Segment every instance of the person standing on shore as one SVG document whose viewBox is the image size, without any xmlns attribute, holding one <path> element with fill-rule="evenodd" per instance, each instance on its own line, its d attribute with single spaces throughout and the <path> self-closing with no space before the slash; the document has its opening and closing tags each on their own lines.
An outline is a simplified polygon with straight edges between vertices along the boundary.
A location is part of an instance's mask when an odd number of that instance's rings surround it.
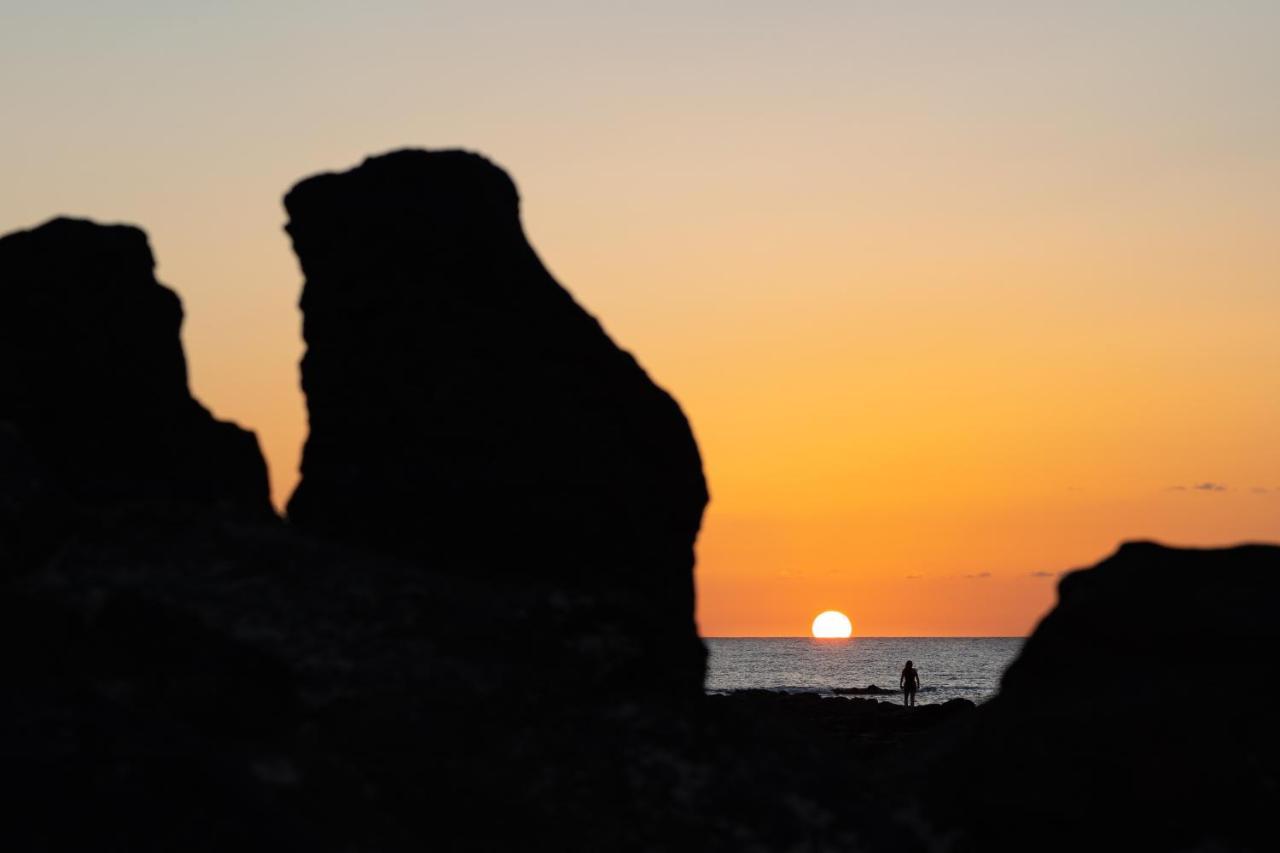
<svg viewBox="0 0 1280 853">
<path fill-rule="evenodd" d="M 915 703 L 915 694 L 919 687 L 919 675 L 917 670 L 913 667 L 913 662 L 908 660 L 902 672 L 900 679 L 900 686 L 904 694 L 904 706 L 914 707 Z"/>
</svg>

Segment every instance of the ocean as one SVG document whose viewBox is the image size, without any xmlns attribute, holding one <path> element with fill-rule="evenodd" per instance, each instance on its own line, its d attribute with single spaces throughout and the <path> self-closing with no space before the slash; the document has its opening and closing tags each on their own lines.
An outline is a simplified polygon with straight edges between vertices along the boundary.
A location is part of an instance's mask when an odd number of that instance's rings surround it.
<svg viewBox="0 0 1280 853">
<path fill-rule="evenodd" d="M 870 685 L 897 690 L 900 671 L 907 660 L 912 660 L 919 673 L 921 686 L 917 703 L 940 703 L 956 697 L 981 702 L 997 693 L 1002 673 L 1020 650 L 1024 638 L 889 638 L 861 637 L 844 640 L 797 638 L 706 638 L 709 655 L 706 691 L 720 694 L 749 688 L 834 695 L 834 688 L 866 687 Z M 898 702 L 898 697 L 883 697 Z"/>
</svg>

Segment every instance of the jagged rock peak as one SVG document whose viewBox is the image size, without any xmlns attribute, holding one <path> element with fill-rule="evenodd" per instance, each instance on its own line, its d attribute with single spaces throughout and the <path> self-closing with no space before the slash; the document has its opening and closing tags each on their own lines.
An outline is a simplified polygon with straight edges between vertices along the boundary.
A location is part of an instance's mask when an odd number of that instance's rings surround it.
<svg viewBox="0 0 1280 853">
<path fill-rule="evenodd" d="M 74 499 L 89 504 L 155 499 L 217 504 L 261 514 L 270 513 L 266 468 L 253 433 L 214 419 L 190 394 L 179 332 L 183 316 L 179 298 L 154 278 L 154 260 L 145 234 L 139 228 L 58 217 L 38 227 L 0 237 L 0 420 L 12 422 L 40 461 Z"/>
</svg>

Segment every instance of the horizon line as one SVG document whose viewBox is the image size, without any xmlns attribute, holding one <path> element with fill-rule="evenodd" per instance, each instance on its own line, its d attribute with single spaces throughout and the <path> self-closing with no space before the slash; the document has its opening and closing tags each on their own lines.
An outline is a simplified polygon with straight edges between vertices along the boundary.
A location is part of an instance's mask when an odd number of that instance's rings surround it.
<svg viewBox="0 0 1280 853">
<path fill-rule="evenodd" d="M 989 635 L 985 634 L 973 635 L 857 635 L 844 638 L 820 638 L 803 635 L 699 635 L 703 640 L 714 639 L 822 639 L 826 640 L 833 639 L 1026 639 L 1031 635 Z"/>
</svg>

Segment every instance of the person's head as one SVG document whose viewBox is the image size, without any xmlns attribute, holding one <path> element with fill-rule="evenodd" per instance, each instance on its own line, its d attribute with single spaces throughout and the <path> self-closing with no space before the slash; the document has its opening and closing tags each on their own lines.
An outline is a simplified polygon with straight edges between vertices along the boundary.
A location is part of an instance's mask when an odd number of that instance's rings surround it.
<svg viewBox="0 0 1280 853">
<path fill-rule="evenodd" d="M 904 670 L 908 670 L 912 668 L 914 663 L 910 660 L 908 660 L 905 665 Z"/>
</svg>

